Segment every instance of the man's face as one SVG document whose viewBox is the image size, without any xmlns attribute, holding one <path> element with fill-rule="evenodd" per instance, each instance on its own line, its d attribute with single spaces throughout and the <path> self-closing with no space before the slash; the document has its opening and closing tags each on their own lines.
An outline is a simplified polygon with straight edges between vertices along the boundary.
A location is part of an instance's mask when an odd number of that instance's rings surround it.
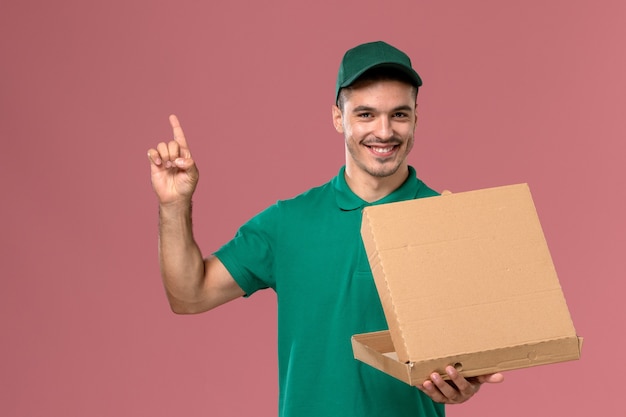
<svg viewBox="0 0 626 417">
<path fill-rule="evenodd" d="M 335 106 L 333 110 L 333 121 L 337 131 L 344 134 L 346 146 L 346 170 L 353 175 L 365 174 L 373 177 L 382 178 L 391 176 L 407 165 L 406 159 L 414 143 L 414 133 L 417 117 L 414 91 L 411 86 L 398 81 L 384 80 L 368 82 L 350 89 L 345 96 L 343 111 Z"/>
</svg>

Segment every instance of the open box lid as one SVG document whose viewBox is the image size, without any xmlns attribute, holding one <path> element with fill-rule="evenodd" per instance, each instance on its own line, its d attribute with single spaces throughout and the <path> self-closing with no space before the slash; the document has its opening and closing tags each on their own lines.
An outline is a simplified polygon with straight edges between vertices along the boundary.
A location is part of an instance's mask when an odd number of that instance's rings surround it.
<svg viewBox="0 0 626 417">
<path fill-rule="evenodd" d="M 364 209 L 361 234 L 399 361 L 407 363 L 565 338 L 577 337 L 527 184 L 514 185 L 373 206 Z"/>
</svg>

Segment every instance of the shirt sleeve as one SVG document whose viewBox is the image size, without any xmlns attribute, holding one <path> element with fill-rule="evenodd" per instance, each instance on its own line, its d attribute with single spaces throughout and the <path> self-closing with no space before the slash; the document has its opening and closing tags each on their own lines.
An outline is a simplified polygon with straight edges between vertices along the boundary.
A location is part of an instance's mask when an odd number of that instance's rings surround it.
<svg viewBox="0 0 626 417">
<path fill-rule="evenodd" d="M 235 236 L 214 254 L 221 261 L 237 283 L 248 296 L 259 290 L 271 287 L 275 288 L 273 269 L 274 269 L 275 238 L 278 214 L 278 205 L 274 205 L 255 216 L 239 228 Z"/>
</svg>

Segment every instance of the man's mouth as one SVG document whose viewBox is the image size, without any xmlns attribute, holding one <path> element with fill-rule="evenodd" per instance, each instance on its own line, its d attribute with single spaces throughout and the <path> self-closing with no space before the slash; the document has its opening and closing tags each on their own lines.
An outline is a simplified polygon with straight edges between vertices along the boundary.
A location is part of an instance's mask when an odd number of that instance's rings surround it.
<svg viewBox="0 0 626 417">
<path fill-rule="evenodd" d="M 383 156 L 388 156 L 392 154 L 397 148 L 400 145 L 394 144 L 388 144 L 384 146 L 378 145 L 364 145 L 367 147 L 376 155 Z"/>
<path fill-rule="evenodd" d="M 383 147 L 380 147 L 370 146 L 370 149 L 376 153 L 384 154 L 387 153 L 391 152 L 395 147 L 395 145 L 391 146 Z"/>
</svg>

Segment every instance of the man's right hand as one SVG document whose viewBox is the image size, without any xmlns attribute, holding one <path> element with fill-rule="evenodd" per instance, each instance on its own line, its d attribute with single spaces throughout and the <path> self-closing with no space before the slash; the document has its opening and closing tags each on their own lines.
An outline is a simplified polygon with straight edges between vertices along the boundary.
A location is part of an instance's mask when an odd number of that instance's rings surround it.
<svg viewBox="0 0 626 417">
<path fill-rule="evenodd" d="M 195 190 L 199 177 L 199 172 L 193 160 L 181 126 L 176 116 L 172 114 L 169 119 L 173 132 L 174 140 L 167 143 L 163 142 L 159 143 L 156 148 L 148 149 L 148 157 L 150 161 L 152 185 L 161 205 L 168 205 L 174 203 L 189 203 Z"/>
</svg>

